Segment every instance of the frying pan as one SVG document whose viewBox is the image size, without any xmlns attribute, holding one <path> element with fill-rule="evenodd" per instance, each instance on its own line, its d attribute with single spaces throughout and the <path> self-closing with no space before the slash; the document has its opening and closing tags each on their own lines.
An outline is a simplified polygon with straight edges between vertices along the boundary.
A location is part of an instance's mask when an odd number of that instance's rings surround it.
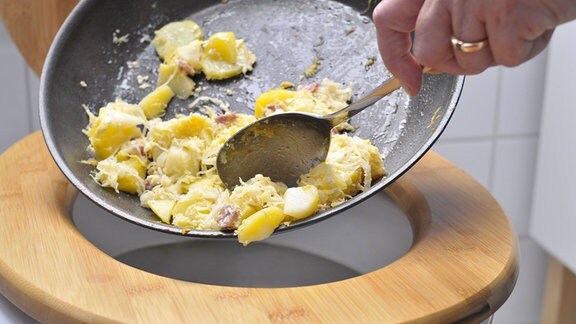
<svg viewBox="0 0 576 324">
<path fill-rule="evenodd" d="M 196 79 L 203 89 L 201 94 L 228 102 L 232 111 L 252 114 L 255 97 L 287 80 L 296 84 L 307 84 L 327 78 L 351 86 L 355 99 L 371 90 L 389 76 L 379 58 L 374 27 L 371 18 L 374 2 L 363 0 L 315 0 L 232 0 L 225 2 L 218 0 L 141 0 L 137 1 L 85 0 L 79 3 L 62 26 L 48 54 L 40 84 L 40 119 L 45 140 L 53 158 L 63 173 L 79 191 L 104 209 L 128 221 L 153 229 L 181 235 L 208 237 L 235 237 L 232 232 L 194 230 L 183 233 L 181 228 L 163 223 L 149 210 L 140 206 L 138 197 L 98 186 L 90 176 L 91 167 L 80 162 L 91 157 L 86 149 L 90 141 L 80 132 L 89 123 L 83 104 L 94 113 L 107 103 L 119 98 L 135 104 L 152 89 L 141 90 L 137 80 L 148 77 L 151 84 L 155 83 L 159 61 L 149 41 L 153 36 L 153 32 L 168 22 L 190 18 L 200 25 L 206 37 L 215 32 L 232 31 L 245 40 L 258 59 L 252 73 L 229 80 L 214 82 Z M 464 77 L 442 74 L 425 76 L 422 92 L 416 98 L 399 91 L 380 101 L 372 108 L 354 117 L 351 122 L 357 129 L 354 134 L 371 140 L 383 154 L 388 175 L 374 184 L 371 188 L 339 206 L 319 213 L 309 218 L 278 228 L 276 233 L 312 224 L 337 214 L 361 202 L 393 182 L 420 159 L 440 135 L 453 113 L 463 86 Z M 179 113 L 188 113 L 191 100 L 172 100 L 165 118 L 170 118 Z M 316 59 L 321 63 L 318 73 L 309 78 L 303 77 L 305 71 Z M 127 61 L 139 61 L 139 67 L 127 67 Z M 124 37 L 127 42 L 113 42 L 113 37 Z M 78 86 L 83 80 L 88 87 Z M 226 95 L 229 88 L 233 96 Z"/>
</svg>

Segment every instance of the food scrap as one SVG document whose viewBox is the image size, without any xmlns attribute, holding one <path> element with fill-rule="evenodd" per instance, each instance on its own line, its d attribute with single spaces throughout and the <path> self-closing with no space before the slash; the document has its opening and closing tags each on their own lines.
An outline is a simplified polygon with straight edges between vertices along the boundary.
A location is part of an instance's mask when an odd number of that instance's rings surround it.
<svg viewBox="0 0 576 324">
<path fill-rule="evenodd" d="M 365 70 L 369 70 L 372 65 L 374 65 L 377 60 L 377 57 L 375 56 L 369 56 L 365 64 L 364 65 Z"/>
<path fill-rule="evenodd" d="M 113 38 L 112 42 L 117 45 L 128 42 L 129 40 L 129 34 L 126 34 L 122 36 L 118 36 L 120 32 L 119 30 L 115 30 L 115 31 L 113 34 Z"/>
<path fill-rule="evenodd" d="M 283 81 L 279 86 L 279 88 L 286 89 L 290 89 L 295 87 L 294 83 L 287 81 Z"/>
<path fill-rule="evenodd" d="M 315 59 L 311 65 L 307 68 L 305 69 L 304 74 L 307 78 L 310 78 L 317 74 L 319 70 L 320 65 L 320 61 L 319 59 Z"/>
<path fill-rule="evenodd" d="M 432 116 L 429 125 L 428 124 L 427 128 L 434 128 L 436 125 L 436 123 L 440 116 L 441 108 L 442 107 L 438 107 L 434 112 Z"/>
<path fill-rule="evenodd" d="M 147 75 L 137 75 L 136 78 L 138 84 L 140 89 L 144 90 L 149 88 L 150 87 L 150 83 L 148 82 L 149 78 L 149 76 Z"/>
<path fill-rule="evenodd" d="M 127 64 L 128 68 L 133 69 L 138 68 L 140 66 L 140 62 L 138 61 L 128 61 Z"/>
</svg>

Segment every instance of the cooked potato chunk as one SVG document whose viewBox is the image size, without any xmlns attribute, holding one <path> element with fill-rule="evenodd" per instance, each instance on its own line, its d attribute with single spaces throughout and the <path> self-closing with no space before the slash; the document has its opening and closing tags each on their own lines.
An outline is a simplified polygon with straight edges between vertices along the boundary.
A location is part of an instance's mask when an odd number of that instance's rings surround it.
<svg viewBox="0 0 576 324">
<path fill-rule="evenodd" d="M 196 40 L 187 45 L 177 48 L 173 53 L 166 61 L 165 63 L 174 64 L 185 70 L 186 73 L 191 76 L 200 73 L 202 69 L 202 61 L 204 57 L 204 50 L 203 46 L 204 42 L 199 40 Z"/>
<path fill-rule="evenodd" d="M 232 60 L 234 51 L 229 49 L 230 45 L 229 40 L 219 40 L 211 48 L 212 54 L 206 55 L 203 61 L 202 70 L 207 79 L 220 80 L 230 78 L 237 75 L 251 71 L 256 60 L 255 55 L 248 49 L 243 40 L 235 40 L 236 61 L 232 63 L 225 58 Z M 213 36 L 207 42 L 209 44 Z"/>
<path fill-rule="evenodd" d="M 256 101 L 254 115 L 256 118 L 260 118 L 267 114 L 267 111 L 272 112 L 279 109 L 281 110 L 285 109 L 288 101 L 296 96 L 296 92 L 294 91 L 283 89 L 273 89 L 259 95 Z"/>
<path fill-rule="evenodd" d="M 158 55 L 161 59 L 167 58 L 176 48 L 190 44 L 193 40 L 203 40 L 203 35 L 201 29 L 194 21 L 187 20 L 169 23 L 155 32 L 155 36 L 151 43 L 155 48 Z"/>
<path fill-rule="evenodd" d="M 207 41 L 205 45 L 205 51 L 208 56 L 213 59 L 218 60 L 222 60 L 232 64 L 236 64 L 238 56 L 236 45 L 236 38 L 234 33 L 230 32 L 220 32 L 212 35 Z"/>
<path fill-rule="evenodd" d="M 318 189 L 310 185 L 300 187 L 296 187 L 288 188 L 285 193 L 284 196 L 285 203 L 283 213 L 296 219 L 301 219 L 312 215 L 317 211 L 319 203 L 319 196 Z"/>
<path fill-rule="evenodd" d="M 196 85 L 194 81 L 188 76 L 186 72 L 174 64 L 160 64 L 157 85 L 159 88 L 163 85 L 168 85 L 178 98 L 183 100 L 186 99 L 192 95 Z"/>
<path fill-rule="evenodd" d="M 97 117 L 91 114 L 89 115 L 90 121 L 89 125 L 85 132 L 89 139 L 97 159 L 105 159 L 114 153 L 118 148 L 131 139 L 141 137 L 143 129 L 146 123 L 146 117 L 139 106 L 126 103 L 122 101 L 116 101 L 107 105 L 100 109 Z"/>
<path fill-rule="evenodd" d="M 147 119 L 151 119 L 163 116 L 170 100 L 174 97 L 174 93 L 171 88 L 167 85 L 162 85 L 147 95 L 140 101 L 139 105 L 142 109 Z"/>
<path fill-rule="evenodd" d="M 144 190 L 144 179 L 146 175 L 146 166 L 140 158 L 135 157 L 131 157 L 126 160 L 119 162 L 114 155 L 97 163 L 97 171 L 94 178 L 97 182 L 106 187 L 110 187 L 116 190 L 134 194 L 141 194 Z"/>
<path fill-rule="evenodd" d="M 171 211 L 176 202 L 175 200 L 148 200 L 148 205 L 153 212 L 165 223 L 171 223 L 171 215 L 172 217 Z"/>
<path fill-rule="evenodd" d="M 237 233 L 239 242 L 245 246 L 252 242 L 262 240 L 270 236 L 281 223 L 285 216 L 282 210 L 278 207 L 272 206 L 261 210 L 250 216 L 242 222 L 238 228 Z"/>
</svg>

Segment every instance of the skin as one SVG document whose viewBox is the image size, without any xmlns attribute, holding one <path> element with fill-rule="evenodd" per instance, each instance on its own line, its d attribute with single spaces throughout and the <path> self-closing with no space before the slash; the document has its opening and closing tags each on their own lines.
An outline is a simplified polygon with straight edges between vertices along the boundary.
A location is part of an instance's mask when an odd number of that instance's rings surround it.
<svg viewBox="0 0 576 324">
<path fill-rule="evenodd" d="M 547 45 L 555 28 L 560 24 L 576 19 L 576 0 L 382 0 L 374 10 L 373 19 L 376 27 L 378 44 L 383 61 L 390 72 L 400 80 L 405 90 L 411 95 L 416 95 L 420 90 L 423 76 L 422 67 L 428 67 L 434 71 L 462 75 L 471 75 L 480 73 L 490 67 L 498 65 L 510 67 L 519 65 L 529 60 L 541 52 Z M 464 53 L 453 48 L 450 40 L 452 35 L 465 42 L 476 42 L 487 38 L 489 45 L 475 53 Z M 409 35 L 414 32 L 413 42 Z"/>
</svg>

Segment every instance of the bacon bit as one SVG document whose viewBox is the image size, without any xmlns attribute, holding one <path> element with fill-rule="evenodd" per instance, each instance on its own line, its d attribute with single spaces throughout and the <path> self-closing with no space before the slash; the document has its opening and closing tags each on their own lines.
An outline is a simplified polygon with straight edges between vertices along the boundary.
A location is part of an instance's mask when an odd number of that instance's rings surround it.
<svg viewBox="0 0 576 324">
<path fill-rule="evenodd" d="M 238 117 L 239 116 L 235 113 L 227 113 L 229 114 L 220 115 L 215 118 L 216 123 L 221 124 L 229 124 L 235 121 Z"/>
<path fill-rule="evenodd" d="M 267 110 L 271 112 L 276 112 L 278 110 L 283 110 L 281 106 L 274 104 L 270 104 L 266 106 L 266 110 Z"/>
<path fill-rule="evenodd" d="M 284 108 L 282 105 L 274 104 L 270 104 L 265 107 L 265 109 L 262 115 L 266 116 L 270 115 L 278 111 L 284 112 Z"/>
<path fill-rule="evenodd" d="M 186 62 L 182 60 L 178 60 L 177 65 L 190 76 L 192 76 L 196 74 L 196 73 L 193 67 L 192 67 Z"/>
<path fill-rule="evenodd" d="M 299 90 L 306 90 L 313 93 L 318 89 L 320 84 L 318 82 L 314 82 L 314 83 L 308 85 L 302 86 L 299 87 Z"/>
<path fill-rule="evenodd" d="M 145 151 L 145 147 L 142 145 L 138 145 L 138 150 L 141 156 L 146 157 L 147 155 Z"/>
<path fill-rule="evenodd" d="M 238 226 L 240 214 L 241 213 L 240 208 L 236 205 L 225 205 L 219 212 L 217 218 L 217 222 L 222 230 L 232 230 L 237 228 Z"/>
</svg>

